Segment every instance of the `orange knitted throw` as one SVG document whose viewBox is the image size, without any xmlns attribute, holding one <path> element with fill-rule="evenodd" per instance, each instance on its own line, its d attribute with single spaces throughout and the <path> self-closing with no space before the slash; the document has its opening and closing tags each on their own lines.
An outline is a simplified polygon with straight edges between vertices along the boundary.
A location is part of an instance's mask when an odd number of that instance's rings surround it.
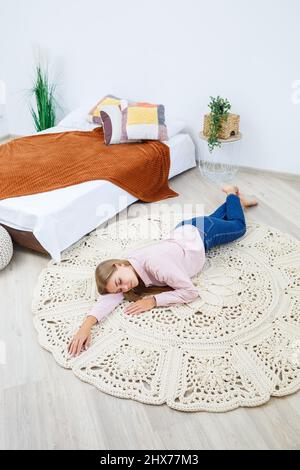
<svg viewBox="0 0 300 470">
<path fill-rule="evenodd" d="M 91 131 L 70 131 L 57 133 L 41 134 L 16 139 L 0 146 L 0 199 L 39 193 L 69 186 L 92 180 L 107 180 L 119 186 L 142 201 L 153 202 L 179 195 L 168 186 L 168 179 L 170 164 L 170 150 L 168 146 L 158 141 L 147 141 L 140 143 L 105 145 L 103 135 L 103 129 L 99 127 Z"/>
</svg>

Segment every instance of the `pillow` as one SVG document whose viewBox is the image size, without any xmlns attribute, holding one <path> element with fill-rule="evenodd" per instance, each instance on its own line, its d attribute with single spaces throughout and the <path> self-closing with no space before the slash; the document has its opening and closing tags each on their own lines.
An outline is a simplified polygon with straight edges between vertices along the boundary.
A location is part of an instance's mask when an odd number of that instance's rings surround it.
<svg viewBox="0 0 300 470">
<path fill-rule="evenodd" d="M 141 102 L 137 103 L 130 103 L 125 100 L 121 100 L 122 120 L 122 129 L 121 140 L 125 142 L 128 140 L 136 139 L 149 140 L 158 140 L 163 141 L 168 140 L 168 135 L 165 120 L 165 109 L 163 105 L 159 105 Z"/>
<path fill-rule="evenodd" d="M 90 106 L 84 105 L 77 108 L 69 113 L 57 124 L 56 125 L 61 127 L 72 128 L 76 128 L 84 130 L 91 130 L 97 126 L 88 122 L 87 118 L 90 107 Z"/>
<path fill-rule="evenodd" d="M 103 126 L 104 136 L 104 140 L 106 144 L 130 143 L 131 142 L 141 142 L 141 140 L 128 140 L 122 141 L 122 126 L 121 124 L 122 114 L 119 106 L 112 106 L 105 106 L 101 109 L 100 114 Z M 186 126 L 185 122 L 180 120 L 172 120 L 170 121 L 166 121 L 166 123 L 168 134 L 168 138 L 170 139 L 174 136 L 180 133 Z"/>
<path fill-rule="evenodd" d="M 122 115 L 120 107 L 121 106 L 113 105 L 102 106 L 100 112 L 100 116 L 103 126 L 104 140 L 107 145 L 114 144 L 126 143 L 141 142 L 141 140 L 131 139 L 122 140 Z"/>
<path fill-rule="evenodd" d="M 167 131 L 168 133 L 168 138 L 170 139 L 174 136 L 180 133 L 186 127 L 186 123 L 184 121 L 178 120 L 166 120 Z"/>
<path fill-rule="evenodd" d="M 90 112 L 93 116 L 93 120 L 97 122 L 101 122 L 103 126 L 104 140 L 107 145 L 112 144 L 126 143 L 133 142 L 140 142 L 140 140 L 130 139 L 122 140 L 122 126 L 121 99 L 112 95 L 108 95 L 101 100 L 100 100 L 94 108 Z M 128 100 L 128 103 L 133 103 L 133 102 Z"/>
<path fill-rule="evenodd" d="M 72 128 L 83 130 L 91 130 L 102 125 L 89 123 L 87 118 L 89 111 L 91 108 L 91 103 L 79 107 L 69 113 L 56 125 L 61 127 Z M 113 109 L 114 105 L 105 106 L 105 113 L 109 115 L 111 122 L 106 122 L 104 128 L 104 138 L 107 134 L 107 143 L 121 143 L 121 132 L 120 134 L 122 114 L 121 116 L 120 106 L 118 112 Z M 186 125 L 184 121 L 176 120 L 166 120 L 166 124 L 168 131 L 168 135 L 169 139 L 183 130 Z M 113 135 L 110 142 L 108 137 L 110 133 L 109 129 L 111 126 L 113 130 Z M 118 122 L 116 122 L 116 113 L 118 116 Z"/>
<path fill-rule="evenodd" d="M 122 116 L 120 106 L 116 105 L 107 105 L 100 108 L 100 116 L 103 126 L 104 140 L 107 145 L 121 143 L 121 132 Z"/>
<path fill-rule="evenodd" d="M 100 113 L 102 107 L 108 105 L 113 105 L 117 106 L 121 104 L 121 99 L 112 95 L 107 95 L 99 101 L 89 112 L 88 114 L 88 118 L 89 122 L 102 125 Z"/>
</svg>

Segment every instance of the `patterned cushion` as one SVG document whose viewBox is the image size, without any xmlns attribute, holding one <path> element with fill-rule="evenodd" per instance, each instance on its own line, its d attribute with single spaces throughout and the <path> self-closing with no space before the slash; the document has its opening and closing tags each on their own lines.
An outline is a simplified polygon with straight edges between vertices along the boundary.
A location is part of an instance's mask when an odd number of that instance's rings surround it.
<svg viewBox="0 0 300 470">
<path fill-rule="evenodd" d="M 122 129 L 121 140 L 125 142 L 125 141 L 133 139 L 157 140 L 164 141 L 168 139 L 167 127 L 165 123 L 165 109 L 163 105 L 159 105 L 141 102 L 137 103 L 130 103 L 125 100 L 121 100 L 122 120 Z"/>
<path fill-rule="evenodd" d="M 117 106 L 121 104 L 121 99 L 113 95 L 107 95 L 99 101 L 90 111 L 88 114 L 88 121 L 97 124 L 102 125 L 101 117 L 100 116 L 100 112 L 103 106 L 109 105 L 113 105 Z"/>
<path fill-rule="evenodd" d="M 122 115 L 120 106 L 116 105 L 107 105 L 102 107 L 101 106 L 100 115 L 101 119 L 103 128 L 104 136 L 104 140 L 107 145 L 112 144 L 127 143 L 140 142 L 141 140 L 134 139 L 130 139 L 122 140 Z"/>
<path fill-rule="evenodd" d="M 116 144 L 121 143 L 122 125 L 122 115 L 121 111 L 120 106 L 116 105 L 108 105 L 101 107 L 100 115 L 103 127 L 104 136 L 104 140 L 107 145 L 112 144 Z"/>
<path fill-rule="evenodd" d="M 104 134 L 104 140 L 107 145 L 112 144 L 127 143 L 140 142 L 140 140 L 134 139 L 122 139 L 122 116 L 120 104 L 121 100 L 117 98 L 111 98 L 103 100 L 99 103 L 100 117 L 102 123 Z M 132 103 L 132 100 L 127 102 Z"/>
</svg>

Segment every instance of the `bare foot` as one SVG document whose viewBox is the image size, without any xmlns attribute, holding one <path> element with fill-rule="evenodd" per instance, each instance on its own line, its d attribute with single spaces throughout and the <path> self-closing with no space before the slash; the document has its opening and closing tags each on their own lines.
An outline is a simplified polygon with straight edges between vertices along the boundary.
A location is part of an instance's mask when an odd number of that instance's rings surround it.
<svg viewBox="0 0 300 470">
<path fill-rule="evenodd" d="M 256 206 L 258 203 L 259 202 L 255 199 L 250 199 L 252 200 L 247 199 L 243 196 L 240 195 L 239 197 L 240 199 L 241 205 L 242 203 L 243 208 L 247 208 L 249 207 Z"/>
<path fill-rule="evenodd" d="M 239 188 L 235 185 L 226 185 L 222 187 L 222 191 L 226 193 L 227 194 L 235 194 L 239 196 L 240 195 Z"/>
<path fill-rule="evenodd" d="M 237 195 L 240 199 L 243 208 L 248 208 L 254 206 L 256 206 L 258 203 L 259 202 L 255 199 L 250 200 L 246 198 L 247 197 L 241 195 L 239 188 L 235 185 L 226 185 L 222 187 L 222 191 L 226 193 L 227 195 L 229 194 L 233 194 Z"/>
</svg>

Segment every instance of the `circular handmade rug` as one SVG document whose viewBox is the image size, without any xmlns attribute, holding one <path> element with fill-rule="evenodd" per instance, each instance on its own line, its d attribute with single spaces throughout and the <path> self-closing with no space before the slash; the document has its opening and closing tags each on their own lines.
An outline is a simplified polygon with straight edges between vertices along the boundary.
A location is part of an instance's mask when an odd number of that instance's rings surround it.
<svg viewBox="0 0 300 470">
<path fill-rule="evenodd" d="M 170 226 L 163 216 L 152 217 L 147 216 L 110 223 L 104 228 L 93 231 L 63 253 L 61 263 L 51 261 L 40 274 L 33 301 L 34 322 L 41 346 L 51 352 L 59 365 L 71 369 L 78 378 L 93 385 L 103 392 L 116 396 L 155 405 L 166 403 L 171 408 L 183 411 L 227 411 L 240 406 L 256 406 L 267 402 L 271 396 L 283 396 L 300 390 L 300 241 L 267 225 L 252 223 L 247 225 L 247 233 L 234 242 L 216 247 L 208 252 L 203 270 L 192 279 L 199 290 L 199 297 L 191 303 L 156 308 L 138 315 L 128 315 L 123 312 L 129 301 L 123 301 L 105 320 L 93 327 L 91 348 L 74 359 L 69 357 L 66 347 L 98 297 L 94 275 L 96 265 L 104 259 L 126 257 L 126 250 L 141 247 L 167 237 Z"/>
</svg>

